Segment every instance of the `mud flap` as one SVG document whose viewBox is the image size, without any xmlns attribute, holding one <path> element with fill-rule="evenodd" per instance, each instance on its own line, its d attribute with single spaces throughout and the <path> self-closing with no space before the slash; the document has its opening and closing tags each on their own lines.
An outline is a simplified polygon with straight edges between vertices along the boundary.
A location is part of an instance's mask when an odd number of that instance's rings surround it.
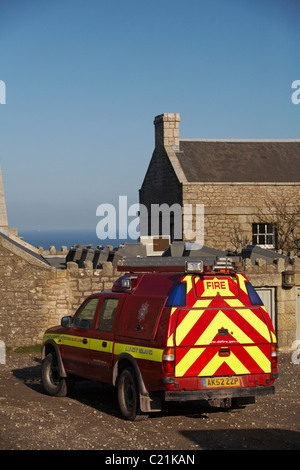
<svg viewBox="0 0 300 470">
<path fill-rule="evenodd" d="M 147 395 L 143 395 L 139 394 L 140 402 L 140 407 L 141 411 L 146 413 L 151 412 L 157 412 L 161 411 L 161 396 L 156 394 L 157 395 L 150 395 L 152 396 Z"/>
</svg>

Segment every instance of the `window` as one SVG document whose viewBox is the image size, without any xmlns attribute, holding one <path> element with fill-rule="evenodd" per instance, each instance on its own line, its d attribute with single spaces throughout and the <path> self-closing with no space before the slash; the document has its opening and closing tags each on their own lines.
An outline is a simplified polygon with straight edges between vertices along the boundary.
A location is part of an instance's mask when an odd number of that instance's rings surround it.
<svg viewBox="0 0 300 470">
<path fill-rule="evenodd" d="M 74 318 L 73 325 L 74 328 L 82 328 L 87 329 L 91 328 L 94 316 L 97 306 L 99 298 L 93 298 L 88 300 L 79 308 L 79 309 L 76 313 Z"/>
<path fill-rule="evenodd" d="M 114 298 L 108 298 L 103 301 L 103 302 L 100 313 L 97 328 L 99 330 L 108 332 L 111 331 L 115 314 L 118 304 L 119 300 Z"/>
<path fill-rule="evenodd" d="M 252 244 L 261 246 L 265 248 L 274 248 L 275 246 L 275 231 L 274 227 L 270 224 L 266 223 L 253 223 L 252 226 Z"/>
</svg>

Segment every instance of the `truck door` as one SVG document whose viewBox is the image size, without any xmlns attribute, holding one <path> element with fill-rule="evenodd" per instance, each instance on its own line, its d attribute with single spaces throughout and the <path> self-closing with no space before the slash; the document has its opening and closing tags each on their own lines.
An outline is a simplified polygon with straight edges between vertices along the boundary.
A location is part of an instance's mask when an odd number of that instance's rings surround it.
<svg viewBox="0 0 300 470">
<path fill-rule="evenodd" d="M 90 360 L 90 369 L 91 377 L 102 382 L 111 383 L 112 377 L 113 356 L 114 336 L 114 326 L 117 320 L 123 304 L 126 294 L 114 293 L 106 293 L 103 297 L 100 307 L 99 315 L 94 329 L 90 333 L 90 352 L 89 356 Z"/>
<path fill-rule="evenodd" d="M 91 329 L 93 325 L 94 320 L 97 316 L 99 299 L 97 296 L 86 300 L 79 308 L 74 316 L 72 325 L 70 328 L 66 328 L 64 334 L 61 335 L 61 339 L 63 351 L 63 357 L 65 368 L 74 374 L 78 374 L 80 376 L 89 377 L 89 358 L 90 336 Z"/>
</svg>

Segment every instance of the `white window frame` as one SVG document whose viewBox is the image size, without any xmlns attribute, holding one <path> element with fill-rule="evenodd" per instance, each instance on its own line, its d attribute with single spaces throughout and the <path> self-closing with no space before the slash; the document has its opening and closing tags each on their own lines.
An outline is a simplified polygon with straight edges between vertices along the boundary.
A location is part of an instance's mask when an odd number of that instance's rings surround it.
<svg viewBox="0 0 300 470">
<path fill-rule="evenodd" d="M 252 239 L 253 245 L 259 246 L 263 248 L 275 248 L 275 228 L 269 223 L 263 223 L 259 222 L 257 223 L 253 223 L 252 226 Z M 271 236 L 273 241 L 273 244 L 267 243 L 267 237 L 268 237 Z M 264 237 L 265 243 L 260 243 L 259 237 Z M 262 232 L 260 231 L 262 227 L 263 226 L 264 231 Z"/>
</svg>

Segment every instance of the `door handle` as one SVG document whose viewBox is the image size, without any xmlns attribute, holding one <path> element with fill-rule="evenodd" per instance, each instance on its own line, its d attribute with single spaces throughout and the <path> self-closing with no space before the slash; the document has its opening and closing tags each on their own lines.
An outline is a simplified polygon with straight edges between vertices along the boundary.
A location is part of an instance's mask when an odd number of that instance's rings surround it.
<svg viewBox="0 0 300 470">
<path fill-rule="evenodd" d="M 85 338 L 82 340 L 83 344 L 87 344 L 88 342 L 89 341 Z"/>
<path fill-rule="evenodd" d="M 107 347 L 107 342 L 105 341 L 103 341 L 102 344 L 103 347 Z"/>
</svg>

